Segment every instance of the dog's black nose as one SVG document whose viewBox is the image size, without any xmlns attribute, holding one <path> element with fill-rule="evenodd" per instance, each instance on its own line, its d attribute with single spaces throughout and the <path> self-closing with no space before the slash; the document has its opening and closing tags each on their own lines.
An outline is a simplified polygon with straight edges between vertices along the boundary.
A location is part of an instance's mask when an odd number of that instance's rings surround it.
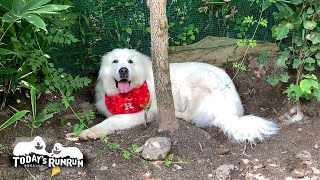
<svg viewBox="0 0 320 180">
<path fill-rule="evenodd" d="M 39 146 L 40 144 L 40 142 L 35 143 Z"/>
<path fill-rule="evenodd" d="M 128 78 L 129 72 L 129 70 L 125 67 L 123 67 L 119 69 L 119 72 L 120 78 Z"/>
</svg>

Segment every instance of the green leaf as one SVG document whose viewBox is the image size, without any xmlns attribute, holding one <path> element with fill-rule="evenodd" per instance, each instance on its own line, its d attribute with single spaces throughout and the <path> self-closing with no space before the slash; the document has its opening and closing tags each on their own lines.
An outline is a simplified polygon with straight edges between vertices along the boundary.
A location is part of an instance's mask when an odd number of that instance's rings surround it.
<svg viewBox="0 0 320 180">
<path fill-rule="evenodd" d="M 32 87 L 30 92 L 31 96 L 31 102 L 32 112 L 34 119 L 36 116 L 36 88 L 34 87 Z"/>
<path fill-rule="evenodd" d="M 21 111 L 20 111 L 16 113 L 5 122 L 0 126 L 0 131 L 6 128 L 10 125 L 16 121 L 20 119 L 24 116 L 25 116 L 26 113 L 30 111 L 26 110 L 23 110 Z"/>
<path fill-rule="evenodd" d="M 47 31 L 46 26 L 46 25 L 42 19 L 38 16 L 33 14 L 26 14 L 28 15 L 24 15 L 23 18 L 27 20 L 27 21 L 41 29 L 45 30 L 46 31 Z"/>
<path fill-rule="evenodd" d="M 190 38 L 191 40 L 195 40 L 195 36 L 193 35 L 191 35 Z"/>
<path fill-rule="evenodd" d="M 0 74 L 11 74 L 17 72 L 17 70 L 13 68 L 5 67 L 0 67 Z"/>
<path fill-rule="evenodd" d="M 150 33 L 151 31 L 151 27 L 148 27 L 147 26 L 146 31 Z"/>
<path fill-rule="evenodd" d="M 19 20 L 21 17 L 15 14 L 11 11 L 10 11 L 6 13 L 5 13 L 2 19 L 4 22 L 13 22 Z"/>
<path fill-rule="evenodd" d="M 316 59 L 319 60 L 320 60 L 320 52 L 319 50 L 315 56 Z"/>
<path fill-rule="evenodd" d="M 312 44 L 316 44 L 320 43 L 320 33 L 316 32 L 312 32 L 310 35 L 309 41 L 310 39 L 312 42 Z"/>
<path fill-rule="evenodd" d="M 20 0 L 13 0 L 12 6 L 12 10 L 15 15 L 19 16 L 24 13 L 23 7 L 24 7 L 26 3 L 24 2 L 26 1 Z"/>
<path fill-rule="evenodd" d="M 310 94 L 311 94 L 311 90 L 314 89 L 318 89 L 319 87 L 319 85 L 317 81 L 312 79 L 303 79 L 299 84 L 300 87 L 302 91 L 307 93 Z"/>
<path fill-rule="evenodd" d="M 71 7 L 72 6 L 66 5 L 62 5 L 52 4 L 48 4 L 50 5 L 46 5 L 34 10 L 29 11 L 28 13 L 39 14 L 54 14 L 58 13 L 57 11 L 65 10 Z"/>
<path fill-rule="evenodd" d="M 296 69 L 300 67 L 302 63 L 301 59 L 294 59 L 292 65 L 293 68 Z"/>
<path fill-rule="evenodd" d="M 304 21 L 303 25 L 305 29 L 312 30 L 317 26 L 317 22 L 313 21 Z"/>
<path fill-rule="evenodd" d="M 129 151 L 125 150 L 123 152 L 123 157 L 126 159 L 130 159 L 131 155 L 131 153 Z"/>
<path fill-rule="evenodd" d="M 276 26 L 275 30 L 276 38 L 277 40 L 281 40 L 288 37 L 288 34 L 291 29 L 293 29 L 293 25 L 292 23 L 289 23 L 285 24 L 280 24 L 277 26 Z"/>
<path fill-rule="evenodd" d="M 315 89 L 313 93 L 313 96 L 317 97 L 317 100 L 320 101 L 320 88 L 316 89 Z M 318 86 L 320 86 L 319 84 Z"/>
<path fill-rule="evenodd" d="M 269 51 L 265 51 L 259 55 L 259 62 L 260 64 L 264 64 L 269 55 Z"/>
<path fill-rule="evenodd" d="M 282 74 L 280 75 L 280 79 L 278 79 L 282 82 L 288 82 L 289 78 L 290 80 L 290 75 L 289 77 L 288 73 L 284 73 L 286 74 Z"/>
<path fill-rule="evenodd" d="M 312 64 L 315 63 L 315 59 L 311 58 L 313 57 L 309 57 L 304 60 L 306 63 Z"/>
<path fill-rule="evenodd" d="M 16 54 L 16 53 L 8 49 L 0 48 L 0 55 L 5 55 Z"/>
<path fill-rule="evenodd" d="M 12 0 L 0 0 L 0 6 L 4 7 L 6 10 L 10 11 L 12 8 Z"/>
<path fill-rule="evenodd" d="M 266 10 L 266 9 L 272 5 L 272 2 L 271 4 L 269 0 L 265 0 L 263 4 L 262 5 L 262 11 Z"/>
<path fill-rule="evenodd" d="M 279 78 L 280 78 L 278 74 L 274 74 L 274 75 L 268 77 L 267 82 L 272 86 L 276 86 L 279 82 Z"/>
<path fill-rule="evenodd" d="M 287 94 L 291 97 L 292 97 L 296 100 L 294 101 L 299 101 L 299 99 L 303 96 L 303 92 L 299 86 L 292 84 L 290 84 L 290 85 L 285 92 Z"/>
<path fill-rule="evenodd" d="M 131 35 L 132 34 L 132 30 L 129 26 L 127 29 L 126 27 L 126 32 Z"/>
<path fill-rule="evenodd" d="M 314 13 L 314 9 L 310 7 L 307 9 L 307 14 L 313 14 Z"/>
<path fill-rule="evenodd" d="M 315 69 L 314 65 L 310 64 L 306 64 L 304 67 L 305 70 L 310 71 L 314 71 Z"/>
<path fill-rule="evenodd" d="M 287 67 L 286 62 L 289 58 L 289 57 L 284 56 L 280 56 L 276 61 L 276 65 L 280 67 Z"/>
<path fill-rule="evenodd" d="M 23 7 L 23 11 L 28 11 L 33 10 L 39 8 L 43 5 L 49 2 L 50 1 L 52 0 L 29 0 L 25 6 Z"/>
<path fill-rule="evenodd" d="M 304 1 L 302 0 L 290 0 L 290 3 L 293 4 L 297 5 L 302 3 Z M 270 0 L 266 0 L 268 1 Z"/>
</svg>

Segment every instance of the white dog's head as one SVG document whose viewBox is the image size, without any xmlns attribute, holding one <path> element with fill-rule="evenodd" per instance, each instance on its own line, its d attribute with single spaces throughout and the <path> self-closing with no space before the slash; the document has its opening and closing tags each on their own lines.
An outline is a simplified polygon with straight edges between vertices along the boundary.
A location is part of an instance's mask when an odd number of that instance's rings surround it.
<svg viewBox="0 0 320 180">
<path fill-rule="evenodd" d="M 55 143 L 53 148 L 52 151 L 53 154 L 60 154 L 63 148 L 62 144 L 58 143 Z"/>
<path fill-rule="evenodd" d="M 40 150 L 47 148 L 46 147 L 46 145 L 42 138 L 40 136 L 36 136 L 33 141 L 35 149 Z"/>
<path fill-rule="evenodd" d="M 151 62 L 148 57 L 135 50 L 131 49 L 116 49 L 103 56 L 102 61 L 101 68 L 99 74 L 99 79 L 103 81 L 103 86 L 107 94 L 111 96 L 120 93 L 126 93 L 134 88 L 139 86 L 143 84 L 146 79 L 146 72 Z"/>
</svg>

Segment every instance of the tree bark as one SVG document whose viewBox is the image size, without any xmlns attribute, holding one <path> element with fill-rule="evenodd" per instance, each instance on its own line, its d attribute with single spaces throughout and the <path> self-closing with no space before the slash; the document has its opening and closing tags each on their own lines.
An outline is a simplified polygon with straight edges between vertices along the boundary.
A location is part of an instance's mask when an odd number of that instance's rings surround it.
<svg viewBox="0 0 320 180">
<path fill-rule="evenodd" d="M 158 114 L 157 119 L 159 123 L 159 131 L 168 131 L 172 133 L 178 128 L 178 122 L 175 116 L 174 103 L 173 104 L 172 90 L 171 86 L 169 65 L 168 52 L 168 23 L 166 13 L 166 0 L 148 0 L 147 2 L 150 12 L 151 38 L 151 54 L 155 85 L 155 88 L 157 100 Z"/>
</svg>

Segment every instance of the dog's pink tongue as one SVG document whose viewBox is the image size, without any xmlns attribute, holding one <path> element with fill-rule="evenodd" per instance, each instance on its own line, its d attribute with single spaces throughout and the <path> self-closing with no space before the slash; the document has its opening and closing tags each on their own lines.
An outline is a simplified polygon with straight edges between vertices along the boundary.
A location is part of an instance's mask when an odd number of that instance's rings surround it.
<svg viewBox="0 0 320 180">
<path fill-rule="evenodd" d="M 127 81 L 119 81 L 118 84 L 118 88 L 121 94 L 122 93 L 127 93 L 129 90 L 129 82 Z"/>
</svg>

